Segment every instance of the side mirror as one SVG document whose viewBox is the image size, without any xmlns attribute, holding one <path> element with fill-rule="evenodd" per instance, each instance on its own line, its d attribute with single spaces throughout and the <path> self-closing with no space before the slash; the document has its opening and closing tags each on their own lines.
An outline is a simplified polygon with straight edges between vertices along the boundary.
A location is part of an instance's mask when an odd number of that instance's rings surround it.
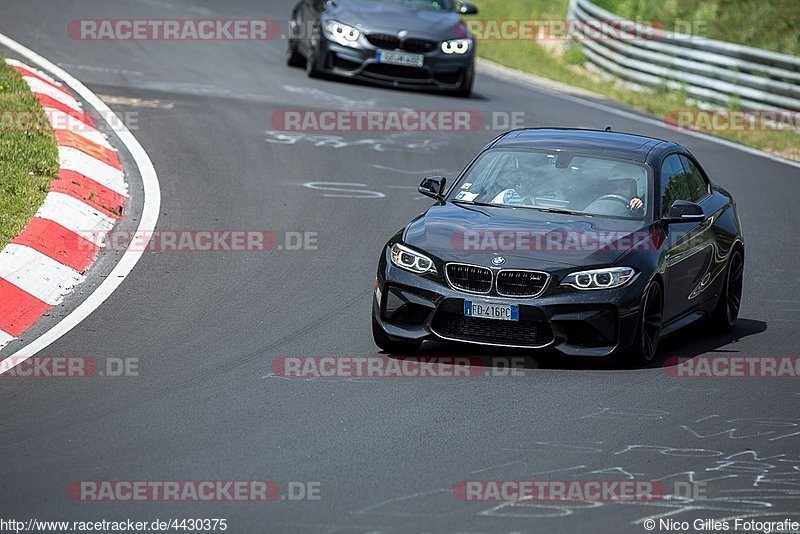
<svg viewBox="0 0 800 534">
<path fill-rule="evenodd" d="M 667 223 L 702 223 L 706 218 L 705 214 L 701 206 L 692 202 L 681 200 L 676 200 L 672 205 L 667 216 L 662 219 Z"/>
<path fill-rule="evenodd" d="M 446 178 L 443 176 L 431 176 L 423 179 L 418 189 L 418 192 L 426 196 L 433 198 L 439 202 L 443 202 L 446 182 Z"/>
<path fill-rule="evenodd" d="M 459 6 L 458 12 L 463 15 L 473 15 L 478 13 L 478 9 L 475 5 L 465 2 L 461 2 Z"/>
</svg>

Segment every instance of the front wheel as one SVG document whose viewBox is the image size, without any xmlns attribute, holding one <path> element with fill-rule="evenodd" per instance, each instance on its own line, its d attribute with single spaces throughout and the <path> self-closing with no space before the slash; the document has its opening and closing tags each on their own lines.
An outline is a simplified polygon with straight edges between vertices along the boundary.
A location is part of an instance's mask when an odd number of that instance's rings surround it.
<svg viewBox="0 0 800 534">
<path fill-rule="evenodd" d="M 306 73 L 309 78 L 318 78 L 322 75 L 317 66 L 317 55 L 315 50 L 311 48 L 306 59 L 305 68 Z"/>
<path fill-rule="evenodd" d="M 405 354 L 412 353 L 419 349 L 422 343 L 421 341 L 395 338 L 388 335 L 373 316 L 372 323 L 372 332 L 374 341 L 377 346 L 385 352 L 392 354 Z"/>
<path fill-rule="evenodd" d="M 636 338 L 635 342 L 628 350 L 627 356 L 631 363 L 641 366 L 649 365 L 655 357 L 662 328 L 663 314 L 663 294 L 660 284 L 653 281 L 648 287 L 642 302 L 638 322 Z"/>
<path fill-rule="evenodd" d="M 288 66 L 295 67 L 300 67 L 304 66 L 305 60 L 303 56 L 298 52 L 297 47 L 297 43 L 292 40 L 289 40 L 286 57 L 286 61 Z"/>
<path fill-rule="evenodd" d="M 474 81 L 474 75 L 469 75 L 464 77 L 466 78 L 458 85 L 460 86 L 452 92 L 453 96 L 461 98 L 469 98 L 472 92 Z"/>
</svg>

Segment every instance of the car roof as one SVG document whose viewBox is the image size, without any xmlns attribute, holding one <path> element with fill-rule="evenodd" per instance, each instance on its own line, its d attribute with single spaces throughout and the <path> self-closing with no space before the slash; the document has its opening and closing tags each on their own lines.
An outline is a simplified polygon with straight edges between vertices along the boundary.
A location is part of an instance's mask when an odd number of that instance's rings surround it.
<svg viewBox="0 0 800 534">
<path fill-rule="evenodd" d="M 639 135 L 602 130 L 555 128 L 527 128 L 509 131 L 498 138 L 489 146 L 493 148 L 526 148 L 571 151 L 589 155 L 600 155 L 643 162 L 647 162 L 672 149 L 686 150 L 675 143 L 656 138 Z"/>
</svg>

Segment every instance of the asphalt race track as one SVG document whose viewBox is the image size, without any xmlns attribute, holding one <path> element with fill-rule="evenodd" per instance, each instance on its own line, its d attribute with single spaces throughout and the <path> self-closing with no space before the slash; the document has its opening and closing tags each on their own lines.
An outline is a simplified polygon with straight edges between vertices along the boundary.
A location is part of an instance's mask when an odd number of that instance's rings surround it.
<svg viewBox="0 0 800 534">
<path fill-rule="evenodd" d="M 254 229 L 317 233 L 318 249 L 237 252 L 146 254 L 122 286 L 95 313 L 45 351 L 47 355 L 83 355 L 95 358 L 139 358 L 139 377 L 53 380 L 0 379 L 0 516 L 57 520 L 227 518 L 230 532 L 643 532 L 647 517 L 800 519 L 800 385 L 797 378 L 755 379 L 675 378 L 663 364 L 672 355 L 785 356 L 798 355 L 800 299 L 796 218 L 800 168 L 547 92 L 480 74 L 471 100 L 307 78 L 302 70 L 285 67 L 283 42 L 123 42 L 71 40 L 65 28 L 73 19 L 158 18 L 289 18 L 290 0 L 3 1 L 0 31 L 66 69 L 121 113 L 138 112 L 136 135 L 157 169 L 163 194 L 159 230 Z M 524 113 L 526 126 L 604 127 L 674 139 L 695 153 L 717 183 L 730 190 L 737 199 L 747 242 L 744 304 L 735 333 L 719 337 L 694 329 L 662 343 L 657 365 L 647 369 L 614 369 L 592 361 L 537 357 L 520 376 L 489 376 L 477 379 L 289 380 L 271 376 L 271 361 L 284 355 L 375 355 L 369 328 L 376 260 L 386 239 L 431 203 L 415 191 L 424 174 L 455 175 L 496 132 L 339 133 L 333 138 L 310 134 L 288 136 L 272 130 L 272 115 L 290 109 L 394 109 L 405 108 Z M 243 503 L 74 502 L 65 491 L 74 480 L 253 480 L 320 482 L 320 500 Z M 707 498 L 645 502 L 464 502 L 454 497 L 453 486 L 462 480 L 579 479 L 632 479 L 706 483 Z M 425 354 L 475 354 L 475 350 L 428 343 Z M 311 182 L 356 183 L 345 193 L 303 186 Z"/>
</svg>

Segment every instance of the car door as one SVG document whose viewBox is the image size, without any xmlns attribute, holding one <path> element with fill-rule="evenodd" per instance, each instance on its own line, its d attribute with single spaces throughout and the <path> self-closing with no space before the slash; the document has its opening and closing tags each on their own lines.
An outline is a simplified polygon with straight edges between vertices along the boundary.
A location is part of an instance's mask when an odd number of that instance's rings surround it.
<svg viewBox="0 0 800 534">
<path fill-rule="evenodd" d="M 704 222 L 671 223 L 666 225 L 665 268 L 664 276 L 665 288 L 664 319 L 669 321 L 682 315 L 699 305 L 701 301 L 698 297 L 696 290 L 709 272 L 713 256 L 713 234 L 710 227 L 711 220 L 707 217 Z M 661 167 L 661 217 L 666 217 L 672 204 L 678 199 L 697 203 L 703 206 L 703 202 L 709 195 L 709 187 L 703 175 L 682 153 L 671 153 L 663 159 Z"/>
</svg>

